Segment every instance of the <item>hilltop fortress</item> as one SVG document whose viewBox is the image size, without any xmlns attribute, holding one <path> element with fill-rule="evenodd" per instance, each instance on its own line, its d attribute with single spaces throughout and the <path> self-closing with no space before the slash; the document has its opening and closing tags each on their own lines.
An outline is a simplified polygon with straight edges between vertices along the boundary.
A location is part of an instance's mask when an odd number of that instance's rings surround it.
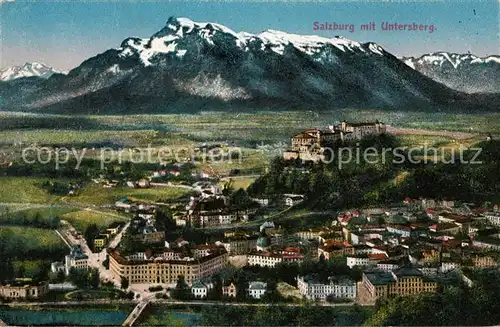
<svg viewBox="0 0 500 327">
<path fill-rule="evenodd" d="M 386 125 L 378 121 L 373 122 L 355 123 L 348 123 L 344 121 L 336 125 L 330 125 L 326 130 L 312 129 L 306 130 L 291 137 L 291 149 L 283 154 L 284 159 L 288 160 L 295 159 L 299 159 L 311 161 L 318 161 L 324 156 L 324 149 L 328 147 L 332 148 L 336 145 L 351 141 L 359 140 L 368 135 L 378 135 L 386 132 Z"/>
</svg>

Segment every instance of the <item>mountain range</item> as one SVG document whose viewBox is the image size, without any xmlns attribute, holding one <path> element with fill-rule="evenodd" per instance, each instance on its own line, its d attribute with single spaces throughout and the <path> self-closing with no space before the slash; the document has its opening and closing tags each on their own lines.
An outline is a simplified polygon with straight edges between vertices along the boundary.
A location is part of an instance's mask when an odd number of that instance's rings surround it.
<svg viewBox="0 0 500 327">
<path fill-rule="evenodd" d="M 490 56 L 482 58 L 469 54 L 461 54 L 442 52 L 427 54 L 417 58 L 411 57 L 402 57 L 402 61 L 412 68 L 433 79 L 454 89 L 468 93 L 487 92 L 491 93 L 500 92 L 500 56 Z"/>
<path fill-rule="evenodd" d="M 466 111 L 498 109 L 500 94 L 469 94 L 452 89 L 418 71 L 420 58 L 414 62 L 408 57 L 402 61 L 375 43 L 361 43 L 341 37 L 328 38 L 296 35 L 274 30 L 268 30 L 256 35 L 243 32 L 237 33 L 222 25 L 211 23 L 197 23 L 185 18 L 171 17 L 163 28 L 148 38 L 126 38 L 119 48 L 108 50 L 85 61 L 67 74 L 54 74 L 47 79 L 34 77 L 20 78 L 0 83 L 1 109 L 44 112 L 87 113 L 193 112 L 203 110 L 230 110 L 299 109 L 329 110 L 335 108 L 362 107 L 411 110 L 457 110 Z"/>
<path fill-rule="evenodd" d="M 14 66 L 10 67 L 0 70 L 0 81 L 8 81 L 20 78 L 29 77 L 39 77 L 45 79 L 49 78 L 54 74 L 60 72 L 46 65 L 35 62 L 30 63 L 26 63 L 21 66 Z"/>
</svg>

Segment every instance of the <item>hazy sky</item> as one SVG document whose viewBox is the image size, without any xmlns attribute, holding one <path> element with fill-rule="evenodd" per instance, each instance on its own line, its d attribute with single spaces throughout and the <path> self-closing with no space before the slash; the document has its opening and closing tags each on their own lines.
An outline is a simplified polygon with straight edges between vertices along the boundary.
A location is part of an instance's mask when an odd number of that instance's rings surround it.
<svg viewBox="0 0 500 327">
<path fill-rule="evenodd" d="M 419 55 L 430 52 L 443 51 L 463 53 L 469 52 L 481 56 L 499 53 L 499 0 L 400 1 L 396 2 L 371 0 L 362 2 L 352 1 L 258 1 L 248 2 L 226 1 L 209 2 L 193 1 L 129 1 L 125 0 L 95 1 L 17 0 L 10 2 L 0 0 L 1 44 L 0 67 L 22 64 L 26 62 L 38 61 L 62 70 L 68 70 L 78 65 L 84 60 L 110 48 L 117 48 L 124 39 L 131 36 L 140 37 L 149 37 L 164 26 L 169 16 L 186 17 L 196 21 L 208 21 L 220 23 L 234 30 L 255 33 L 268 29 L 280 30 L 300 34 L 314 34 L 330 37 L 341 35 L 357 41 L 374 41 L 396 55 Z M 385 21 L 392 23 L 434 25 L 436 29 L 432 34 L 427 31 L 382 31 L 380 24 Z M 355 24 L 355 31 L 315 31 L 312 26 L 316 21 L 320 23 Z M 376 22 L 376 31 L 360 31 L 360 24 Z"/>
</svg>

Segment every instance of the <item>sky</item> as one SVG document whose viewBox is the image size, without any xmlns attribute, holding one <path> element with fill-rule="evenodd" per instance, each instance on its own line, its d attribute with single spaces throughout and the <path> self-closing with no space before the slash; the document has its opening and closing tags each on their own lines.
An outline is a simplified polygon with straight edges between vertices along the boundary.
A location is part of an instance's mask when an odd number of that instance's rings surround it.
<svg viewBox="0 0 500 327">
<path fill-rule="evenodd" d="M 322 0 L 318 1 L 280 0 L 271 1 L 257 0 L 242 2 L 233 0 L 207 1 L 95 0 L 80 1 L 76 0 L 0 0 L 0 68 L 37 61 L 61 70 L 68 70 L 77 66 L 83 61 L 110 48 L 118 48 L 121 42 L 128 37 L 149 37 L 162 28 L 170 16 L 187 17 L 195 21 L 207 21 L 219 23 L 239 32 L 259 33 L 267 29 L 282 30 L 290 33 L 331 37 L 338 35 L 361 42 L 373 41 L 377 43 L 396 56 L 418 56 L 431 52 L 444 51 L 460 53 L 472 53 L 479 56 L 500 55 L 499 0 L 467 0 L 429 1 L 421 0 L 379 1 L 375 0 L 353 1 Z M 435 31 L 383 31 L 380 24 L 386 21 L 390 23 L 434 25 Z M 354 24 L 354 32 L 334 30 L 314 30 L 314 23 Z M 375 21 L 375 31 L 360 31 L 360 25 Z"/>
</svg>

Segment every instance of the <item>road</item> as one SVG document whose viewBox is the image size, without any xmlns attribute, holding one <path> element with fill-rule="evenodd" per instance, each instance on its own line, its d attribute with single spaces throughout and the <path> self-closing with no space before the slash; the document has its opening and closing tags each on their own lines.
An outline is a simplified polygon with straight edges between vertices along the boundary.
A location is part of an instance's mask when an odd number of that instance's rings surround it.
<svg viewBox="0 0 500 327">
<path fill-rule="evenodd" d="M 76 229 L 68 222 L 63 220 L 61 222 L 65 227 L 58 230 L 58 233 L 63 240 L 68 244 L 72 246 L 76 245 L 80 245 L 84 253 L 88 256 L 89 260 L 88 263 L 90 267 L 98 269 L 101 280 L 106 281 L 112 281 L 119 289 L 121 281 L 116 279 L 111 272 L 104 267 L 102 263 L 106 258 L 107 252 L 107 248 L 97 253 L 92 252 L 84 238 L 77 239 L 72 235 L 71 231 Z M 122 238 L 123 234 L 129 226 L 130 222 L 123 227 L 120 231 L 112 240 L 108 245 L 108 248 L 114 248 L 118 246 Z"/>
</svg>

